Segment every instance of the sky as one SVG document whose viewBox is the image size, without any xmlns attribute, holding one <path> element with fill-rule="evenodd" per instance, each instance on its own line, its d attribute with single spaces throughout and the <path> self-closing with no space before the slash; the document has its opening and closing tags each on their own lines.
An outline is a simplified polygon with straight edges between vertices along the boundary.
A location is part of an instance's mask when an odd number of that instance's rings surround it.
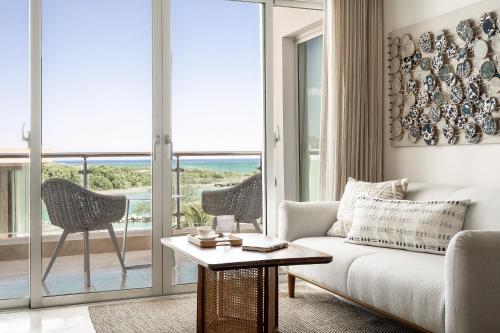
<svg viewBox="0 0 500 333">
<path fill-rule="evenodd" d="M 149 151 L 151 146 L 152 100 L 151 1 L 145 0 L 42 0 L 42 144 L 44 149 L 60 152 L 77 151 Z M 262 150 L 262 84 L 260 28 L 260 5 L 221 0 L 172 0 L 172 124 L 174 151 L 239 150 Z M 22 147 L 21 132 L 23 122 L 29 122 L 28 21 L 28 0 L 0 0 L 0 122 L 0 148 Z"/>
</svg>

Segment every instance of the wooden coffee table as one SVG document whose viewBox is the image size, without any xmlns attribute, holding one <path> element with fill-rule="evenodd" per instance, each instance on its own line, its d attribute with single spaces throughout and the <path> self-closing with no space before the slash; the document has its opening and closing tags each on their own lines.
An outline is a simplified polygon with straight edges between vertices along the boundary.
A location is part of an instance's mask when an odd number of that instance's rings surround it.
<svg viewBox="0 0 500 333">
<path fill-rule="evenodd" d="M 241 247 L 219 246 L 215 248 L 201 248 L 188 242 L 187 236 L 165 238 L 161 240 L 164 245 L 185 256 L 198 264 L 197 313 L 197 332 L 277 332 L 278 326 L 278 266 L 330 263 L 333 256 L 295 244 L 290 244 L 288 248 L 266 253 L 250 251 L 243 251 Z M 243 240 L 243 244 L 251 239 L 266 237 L 260 234 L 238 234 Z"/>
</svg>

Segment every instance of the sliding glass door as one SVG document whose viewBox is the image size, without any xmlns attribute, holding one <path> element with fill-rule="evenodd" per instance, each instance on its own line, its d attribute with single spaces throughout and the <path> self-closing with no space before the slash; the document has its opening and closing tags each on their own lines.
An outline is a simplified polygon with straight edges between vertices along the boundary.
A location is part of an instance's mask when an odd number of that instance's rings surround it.
<svg viewBox="0 0 500 333">
<path fill-rule="evenodd" d="M 218 0 L 171 0 L 171 30 L 170 34 L 172 61 L 171 127 L 173 144 L 171 169 L 172 181 L 172 214 L 170 235 L 180 236 L 196 232 L 197 227 L 207 226 L 216 227 L 218 215 L 232 215 L 235 220 L 233 227 L 235 232 L 263 232 L 263 201 L 262 180 L 264 128 L 263 15 L 263 5 L 258 3 Z M 197 266 L 187 258 L 169 253 L 168 257 L 171 270 L 167 268 L 167 287 L 176 286 L 171 290 L 187 290 L 187 285 L 197 282 Z"/>
<path fill-rule="evenodd" d="M 0 117 L 0 300 L 11 299 L 27 299 L 29 295 L 29 165 L 29 151 L 26 137 L 29 130 L 29 46 L 29 35 L 28 0 L 22 1 L 0 0 L 0 44 L 2 51 L 0 55 Z M 10 302 L 14 305 L 22 304 Z"/>
<path fill-rule="evenodd" d="M 148 288 L 152 287 L 152 227 L 153 223 L 152 188 L 153 179 L 152 168 L 153 92 L 152 63 L 153 42 L 152 0 L 40 0 L 41 36 L 41 169 L 40 234 L 41 248 L 40 259 L 33 256 L 32 260 L 41 260 L 41 277 L 42 297 Z"/>
</svg>

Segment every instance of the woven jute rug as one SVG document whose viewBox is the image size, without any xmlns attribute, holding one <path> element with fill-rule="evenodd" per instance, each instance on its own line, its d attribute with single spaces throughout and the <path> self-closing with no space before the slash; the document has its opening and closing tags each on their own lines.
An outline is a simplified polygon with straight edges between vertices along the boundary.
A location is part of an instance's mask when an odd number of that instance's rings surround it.
<svg viewBox="0 0 500 333">
<path fill-rule="evenodd" d="M 389 333 L 396 332 L 413 333 L 414 331 L 392 320 L 375 315 L 362 309 L 339 300 L 330 293 L 308 285 L 304 283 L 298 283 L 296 287 L 296 297 L 292 299 L 287 296 L 286 287 L 280 285 L 279 314 L 279 332 L 286 333 L 326 332 L 343 333 L 360 332 L 365 333 Z M 196 331 L 196 294 L 183 295 L 90 306 L 89 308 L 90 316 L 97 333 L 120 332 L 160 332 L 183 333 Z"/>
</svg>

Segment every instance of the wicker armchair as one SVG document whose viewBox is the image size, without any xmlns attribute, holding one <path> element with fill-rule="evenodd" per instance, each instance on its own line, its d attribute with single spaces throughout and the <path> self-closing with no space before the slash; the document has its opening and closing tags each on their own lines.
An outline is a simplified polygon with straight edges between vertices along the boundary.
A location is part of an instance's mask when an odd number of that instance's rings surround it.
<svg viewBox="0 0 500 333">
<path fill-rule="evenodd" d="M 54 178 L 46 181 L 42 184 L 42 198 L 46 206 L 51 223 L 63 229 L 63 232 L 55 249 L 48 266 L 41 281 L 45 281 L 69 233 L 74 233 L 83 232 L 84 236 L 84 270 L 86 273 L 86 285 L 90 287 L 89 239 L 89 231 L 96 230 L 108 230 L 115 250 L 124 273 L 126 273 L 125 266 L 120 252 L 118 246 L 112 223 L 119 221 L 123 217 L 126 207 L 126 198 L 123 196 L 116 196 L 102 195 L 88 190 L 67 180 Z"/>
<path fill-rule="evenodd" d="M 240 223 L 252 223 L 258 233 L 263 232 L 258 222 L 262 215 L 262 175 L 259 173 L 245 180 L 241 183 L 225 189 L 217 190 L 208 190 L 202 192 L 202 208 L 207 214 L 214 215 L 234 215 L 237 225 L 237 232 L 240 232 Z M 218 223 L 215 216 L 213 224 L 214 231 Z"/>
</svg>

